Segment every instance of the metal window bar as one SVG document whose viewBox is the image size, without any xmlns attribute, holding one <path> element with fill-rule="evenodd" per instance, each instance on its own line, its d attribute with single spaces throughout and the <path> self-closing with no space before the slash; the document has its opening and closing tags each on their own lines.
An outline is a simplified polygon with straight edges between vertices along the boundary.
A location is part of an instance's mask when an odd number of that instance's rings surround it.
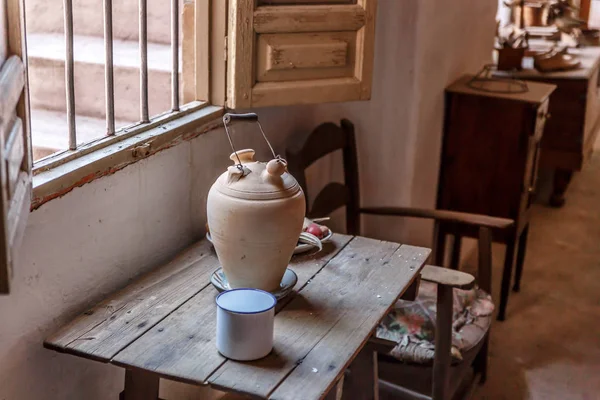
<svg viewBox="0 0 600 400">
<path fill-rule="evenodd" d="M 105 87 L 106 109 L 106 127 L 107 135 L 110 136 L 115 135 L 114 99 L 114 80 L 113 51 L 113 40 L 112 17 L 112 0 L 104 0 L 104 33 L 105 55 Z"/>
<path fill-rule="evenodd" d="M 172 32 L 171 30 L 172 60 L 172 111 L 179 111 L 179 39 L 179 0 L 172 0 L 171 5 L 171 24 Z"/>
<path fill-rule="evenodd" d="M 65 46 L 65 65 L 66 101 L 69 143 L 69 150 L 77 150 L 77 139 L 75 101 L 74 58 L 73 0 L 63 0 L 64 12 Z M 107 136 L 114 136 L 116 132 L 115 125 L 114 61 L 113 38 L 113 0 L 103 0 L 105 64 L 106 133 Z M 139 33 L 140 67 L 140 123 L 152 123 L 149 113 L 148 35 L 148 21 L 147 0 L 139 0 Z M 181 111 L 179 93 L 180 85 L 179 68 L 180 64 L 179 55 L 179 28 L 180 18 L 179 13 L 180 9 L 179 0 L 171 0 L 171 17 L 172 85 L 171 111 L 175 113 Z"/>
<path fill-rule="evenodd" d="M 142 123 L 149 123 L 148 95 L 148 51 L 147 46 L 148 42 L 147 35 L 147 0 L 139 0 L 139 36 L 140 58 L 140 119 Z"/>
<path fill-rule="evenodd" d="M 74 46 L 73 23 L 73 9 L 72 0 L 64 0 L 63 4 L 64 8 L 65 45 L 66 46 L 65 67 L 66 97 L 67 118 L 69 135 L 69 150 L 75 150 L 77 147 L 75 109 L 75 96 L 74 73 Z"/>
</svg>

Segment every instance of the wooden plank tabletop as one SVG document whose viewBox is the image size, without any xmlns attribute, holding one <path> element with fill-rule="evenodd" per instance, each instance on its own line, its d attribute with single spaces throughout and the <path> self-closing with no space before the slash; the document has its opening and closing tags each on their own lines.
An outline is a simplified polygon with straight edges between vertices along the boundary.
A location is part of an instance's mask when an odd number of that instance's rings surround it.
<svg viewBox="0 0 600 400">
<path fill-rule="evenodd" d="M 208 384 L 219 389 L 263 398 L 284 399 L 320 399 L 327 393 L 362 347 L 378 323 L 417 276 L 429 254 L 429 249 L 364 238 L 335 234 L 321 253 L 293 257 L 290 266 L 299 277 L 294 293 L 278 303 L 275 321 L 274 350 L 267 358 L 252 362 L 236 362 L 225 358 L 217 352 L 215 342 L 216 307 L 215 302 L 216 291 L 209 282 L 210 275 L 219 264 L 211 245 L 205 240 L 193 245 L 168 264 L 148 274 L 81 315 L 44 342 L 47 348 L 128 368 L 148 371 L 169 379 L 200 385 Z"/>
</svg>

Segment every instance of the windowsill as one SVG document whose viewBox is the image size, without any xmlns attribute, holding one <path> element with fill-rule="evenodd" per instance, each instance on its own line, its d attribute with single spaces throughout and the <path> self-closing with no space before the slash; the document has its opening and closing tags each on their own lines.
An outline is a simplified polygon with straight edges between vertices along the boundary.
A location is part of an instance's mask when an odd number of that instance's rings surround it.
<svg viewBox="0 0 600 400">
<path fill-rule="evenodd" d="M 75 151 L 66 151 L 44 159 L 34 165 L 32 210 L 36 209 L 49 201 L 61 197 L 75 188 L 83 185 L 103 176 L 109 175 L 129 165 L 146 158 L 158 152 L 175 146 L 183 141 L 189 140 L 217 127 L 221 122 L 219 117 L 223 115 L 224 109 L 219 106 L 205 106 L 171 119 L 168 115 L 154 123 L 149 123 L 149 129 L 143 131 L 127 132 L 127 128 L 116 137 L 107 137 L 94 142 Z"/>
</svg>

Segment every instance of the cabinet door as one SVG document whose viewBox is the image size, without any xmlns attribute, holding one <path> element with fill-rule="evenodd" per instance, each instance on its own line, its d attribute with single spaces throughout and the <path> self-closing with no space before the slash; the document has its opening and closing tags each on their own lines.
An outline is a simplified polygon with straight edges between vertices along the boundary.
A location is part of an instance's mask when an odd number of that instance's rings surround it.
<svg viewBox="0 0 600 400">
<path fill-rule="evenodd" d="M 365 100 L 370 99 L 373 61 L 376 0 L 335 1 L 239 0 L 230 0 L 228 46 L 228 74 L 227 105 L 231 108 Z"/>
</svg>

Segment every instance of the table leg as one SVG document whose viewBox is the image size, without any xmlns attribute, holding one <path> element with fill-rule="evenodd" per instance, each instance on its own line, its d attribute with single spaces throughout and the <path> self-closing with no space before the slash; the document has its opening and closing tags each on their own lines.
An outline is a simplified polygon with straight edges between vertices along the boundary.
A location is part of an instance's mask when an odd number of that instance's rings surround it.
<svg viewBox="0 0 600 400">
<path fill-rule="evenodd" d="M 127 369 L 125 376 L 125 388 L 118 398 L 121 400 L 158 400 L 159 390 L 159 384 L 160 380 L 159 376 L 153 373 L 141 370 L 131 370 Z"/>
<path fill-rule="evenodd" d="M 456 234 L 453 237 L 452 251 L 451 254 L 450 268 L 454 270 L 458 270 L 459 269 L 462 238 L 460 235 Z"/>
<path fill-rule="evenodd" d="M 361 399 L 362 400 L 379 400 L 379 382 L 378 377 L 377 354 L 368 342 L 350 365 L 350 373 L 346 380 L 342 399 L 347 400 Z"/>
<path fill-rule="evenodd" d="M 528 224 L 524 229 L 520 236 L 518 244 L 516 264 L 516 270 L 515 279 L 513 287 L 513 292 L 520 292 L 520 284 L 523 270 L 523 266 L 525 258 L 527 243 L 528 234 L 529 228 Z"/>
<path fill-rule="evenodd" d="M 415 301 L 418 295 L 419 288 L 420 284 L 420 275 L 418 275 L 411 284 L 402 295 L 400 299 L 407 301 Z"/>
<path fill-rule="evenodd" d="M 573 171 L 559 168 L 555 171 L 554 175 L 553 184 L 553 192 L 550 198 L 549 203 L 552 207 L 556 207 L 558 208 L 563 206 L 565 202 L 565 193 L 573 175 Z"/>
<path fill-rule="evenodd" d="M 446 242 L 446 233 L 442 225 L 437 222 L 435 226 L 434 238 L 435 242 L 434 251 L 434 261 L 435 265 L 440 266 L 444 265 L 445 252 Z"/>
<path fill-rule="evenodd" d="M 510 234 L 506 244 L 506 249 L 504 266 L 502 280 L 501 284 L 500 303 L 499 311 L 497 317 L 498 321 L 504 321 L 505 319 L 512 275 L 512 269 L 514 264 L 516 243 L 517 239 L 516 234 L 516 228 Z"/>
<path fill-rule="evenodd" d="M 333 387 L 325 398 L 325 400 L 342 400 L 344 380 L 344 375 L 341 375 L 343 376 L 339 379 L 334 388 Z"/>
</svg>

